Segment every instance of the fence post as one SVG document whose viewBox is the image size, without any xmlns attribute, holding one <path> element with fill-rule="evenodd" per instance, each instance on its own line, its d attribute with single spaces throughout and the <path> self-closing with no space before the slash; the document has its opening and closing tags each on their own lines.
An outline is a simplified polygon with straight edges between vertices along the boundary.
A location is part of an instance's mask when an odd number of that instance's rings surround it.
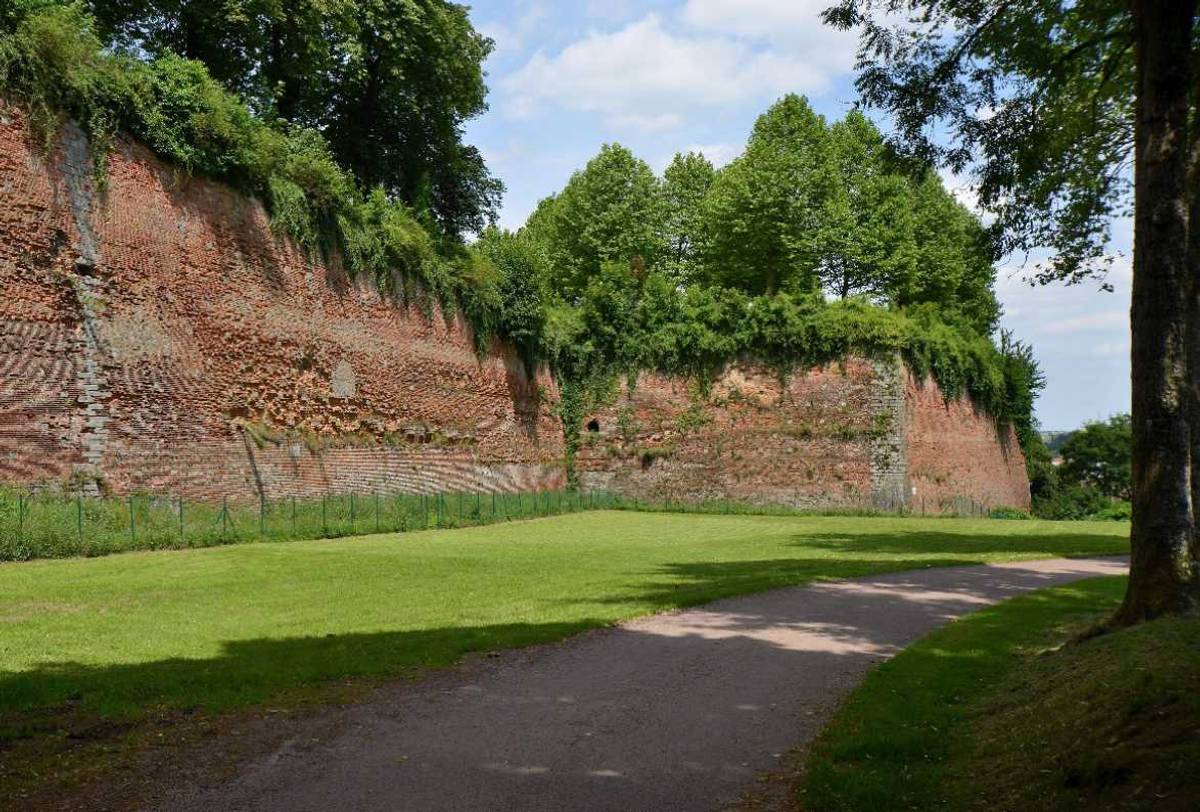
<svg viewBox="0 0 1200 812">
<path fill-rule="evenodd" d="M 260 536 L 265 537 L 265 495 L 260 492 Z"/>
<path fill-rule="evenodd" d="M 83 528 L 82 494 L 80 491 L 77 495 L 77 526 L 79 541 L 81 549 L 84 543 Z"/>
<path fill-rule="evenodd" d="M 375 531 L 378 535 L 380 531 L 380 498 L 378 488 L 375 493 Z"/>
<path fill-rule="evenodd" d="M 296 496 L 291 497 L 291 524 L 292 536 L 294 537 L 296 533 Z"/>
<path fill-rule="evenodd" d="M 353 491 L 350 494 L 350 515 L 351 531 L 350 535 L 354 535 L 356 531 L 355 495 Z"/>
<path fill-rule="evenodd" d="M 179 508 L 179 535 L 181 543 L 185 543 L 184 516 L 184 501 L 182 496 L 178 497 Z"/>
<path fill-rule="evenodd" d="M 322 523 L 322 536 L 328 536 L 326 500 L 326 494 L 322 493 L 321 507 Z"/>
<path fill-rule="evenodd" d="M 17 536 L 18 542 L 23 541 L 24 511 L 24 495 L 18 492 L 18 531 Z"/>
<path fill-rule="evenodd" d="M 130 532 L 131 544 L 136 545 L 136 535 L 134 511 L 133 498 L 131 494 L 128 498 L 128 505 L 130 524 Z"/>
<path fill-rule="evenodd" d="M 225 539 L 227 535 L 228 515 L 228 501 L 227 496 L 223 496 L 222 509 L 221 515 L 222 519 L 222 539 Z"/>
</svg>

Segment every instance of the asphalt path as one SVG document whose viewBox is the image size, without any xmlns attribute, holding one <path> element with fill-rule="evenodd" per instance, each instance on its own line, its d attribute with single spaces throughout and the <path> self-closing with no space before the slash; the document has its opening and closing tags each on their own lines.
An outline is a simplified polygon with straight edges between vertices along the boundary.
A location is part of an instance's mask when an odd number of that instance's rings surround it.
<svg viewBox="0 0 1200 812">
<path fill-rule="evenodd" d="M 550 645 L 509 652 L 447 676 L 382 690 L 353 707 L 330 710 L 332 734 L 316 740 L 300 734 L 245 762 L 215 785 L 172 786 L 155 804 L 162 809 L 229 810 L 712 810 L 735 804 L 760 773 L 777 767 L 783 754 L 813 738 L 846 695 L 875 664 L 953 618 L 1028 591 L 1084 578 L 1125 573 L 1126 561 L 1116 559 L 1071 559 L 923 570 L 789 588 L 719 602 L 692 610 L 652 616 Z"/>
</svg>

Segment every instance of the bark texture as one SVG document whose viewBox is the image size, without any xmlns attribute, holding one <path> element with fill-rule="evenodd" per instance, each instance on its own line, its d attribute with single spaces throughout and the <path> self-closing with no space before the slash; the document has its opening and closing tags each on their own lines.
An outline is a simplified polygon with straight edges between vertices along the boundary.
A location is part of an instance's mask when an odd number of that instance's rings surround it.
<svg viewBox="0 0 1200 812">
<path fill-rule="evenodd" d="M 1198 427 L 1191 430 L 1190 439 L 1191 469 L 1191 494 L 1193 514 L 1193 523 L 1190 555 L 1193 578 L 1200 579 L 1200 516 L 1196 516 L 1200 508 L 1200 67 L 1193 65 L 1191 78 L 1192 92 L 1190 107 L 1192 111 L 1188 134 L 1189 142 L 1187 179 L 1188 185 L 1188 240 L 1187 245 L 1189 276 L 1187 307 L 1188 382 L 1187 403 L 1189 427 Z"/>
<path fill-rule="evenodd" d="M 1120 623 L 1132 623 L 1169 613 L 1194 611 L 1199 604 L 1193 553 L 1188 320 L 1192 287 L 1189 264 L 1188 209 L 1190 54 L 1195 0 L 1132 0 L 1137 58 L 1137 99 L 1135 139 L 1135 235 L 1132 310 L 1133 523 L 1131 536 L 1132 556 L 1129 590 L 1116 619 Z"/>
</svg>

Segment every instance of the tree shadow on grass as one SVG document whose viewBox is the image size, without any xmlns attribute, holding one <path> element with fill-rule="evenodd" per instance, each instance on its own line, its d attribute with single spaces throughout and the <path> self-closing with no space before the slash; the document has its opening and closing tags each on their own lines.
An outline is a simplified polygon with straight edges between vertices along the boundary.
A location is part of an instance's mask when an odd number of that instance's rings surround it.
<svg viewBox="0 0 1200 812">
<path fill-rule="evenodd" d="M 144 663 L 98 666 L 61 662 L 23 673 L 0 672 L 0 766 L 0 783 L 44 769 L 49 761 L 95 744 L 105 747 L 127 733 L 172 732 L 170 721 L 195 708 L 203 716 L 229 709 L 337 698 L 330 688 L 356 681 L 359 686 L 454 663 L 465 654 L 550 642 L 609 623 L 610 612 L 584 612 L 588 604 L 617 603 L 616 599 L 577 597 L 577 620 L 553 623 L 523 623 L 225 642 L 217 655 L 206 659 L 175 658 Z M 708 657 L 718 644 L 724 659 L 759 676 L 745 690 L 804 671 L 832 680 L 852 659 L 864 664 L 902 644 L 912 629 L 895 619 L 904 616 L 927 628 L 1006 594 L 1052 584 L 1054 575 L 1024 571 L 1005 573 L 1002 585 L 984 571 L 946 569 L 933 573 L 888 575 L 887 590 L 873 589 L 873 581 L 824 587 L 825 612 L 769 596 L 748 608 L 724 608 L 701 621 L 662 631 L 639 623 L 600 638 L 599 654 L 587 659 L 589 671 L 615 670 L 611 677 L 595 680 L 601 686 L 635 685 L 637 677 L 621 671 L 630 650 L 645 652 L 629 659 L 634 666 L 677 655 Z M 977 558 L 899 558 L 832 561 L 826 558 L 674 563 L 621 600 L 667 609 L 822 578 L 846 578 L 921 567 L 972 564 Z M 512 703 L 514 725 L 566 712 L 549 692 L 531 705 L 520 699 Z M 529 781 L 517 774 L 494 779 L 517 793 L 528 791 Z M 764 702 L 751 701 L 723 711 L 745 713 Z M 780 630 L 800 634 L 789 642 L 779 639 Z M 603 657 L 605 641 L 621 646 Z"/>
<path fill-rule="evenodd" d="M 297 691 L 338 680 L 405 676 L 452 664 L 468 653 L 526 646 L 556 640 L 606 623 L 602 620 L 586 619 L 573 622 L 460 627 L 407 631 L 337 634 L 297 638 L 236 640 L 224 642 L 218 655 L 205 658 L 173 658 L 140 663 L 96 665 L 68 662 L 52 663 L 24 672 L 0 672 L 0 753 L 5 743 L 49 724 L 95 717 L 125 720 L 159 709 L 215 711 L 285 698 L 304 699 Z"/>
<path fill-rule="evenodd" d="M 913 530 L 909 531 L 845 533 L 807 533 L 794 535 L 786 546 L 807 551 L 812 555 L 754 560 L 668 563 L 649 571 L 635 594 L 625 594 L 586 602 L 599 604 L 650 603 L 656 611 L 681 608 L 751 593 L 826 580 L 849 579 L 899 571 L 982 565 L 999 561 L 1036 557 L 1049 558 L 1126 556 L 1129 550 L 1127 538 L 1094 533 L 1030 534 L 1017 535 Z"/>
<path fill-rule="evenodd" d="M 849 560 L 820 557 L 798 557 L 729 561 L 671 563 L 655 568 L 637 588 L 637 593 L 588 600 L 576 599 L 559 602 L 575 604 L 581 601 L 603 605 L 650 604 L 653 611 L 663 611 L 700 605 L 718 600 L 815 582 L 851 579 L 892 572 L 940 567 L 967 566 L 984 563 L 980 558 L 959 557 L 874 559 L 864 558 Z"/>
<path fill-rule="evenodd" d="M 813 551 L 816 555 L 752 560 L 668 563 L 647 573 L 643 582 L 609 595 L 578 595 L 552 604 L 578 607 L 572 614 L 584 618 L 568 622 L 458 627 L 303 638 L 228 641 L 216 657 L 101 666 L 64 662 L 16 673 L 0 670 L 0 748 L 27 726 L 30 717 L 54 709 L 52 716 L 134 717 L 150 707 L 220 709 L 264 702 L 292 689 L 343 679 L 396 676 L 424 668 L 451 665 L 466 653 L 518 647 L 555 640 L 611 623 L 611 613 L 602 611 L 591 617 L 587 607 L 626 605 L 632 613 L 688 607 L 730 597 L 822 580 L 858 578 L 888 572 L 981 564 L 998 555 L 1112 555 L 1127 552 L 1126 540 L 1098 534 L 987 535 L 914 530 L 910 532 L 847 534 L 797 534 L 789 544 Z"/>
<path fill-rule="evenodd" d="M 961 557 L 974 557 L 967 563 L 984 563 L 1002 556 L 1044 555 L 1054 557 L 1117 555 L 1127 554 L 1129 550 L 1128 536 L 1086 533 L 995 534 L 914 530 L 909 531 L 845 533 L 812 533 L 796 534 L 791 543 L 795 546 L 826 550 L 832 553 L 853 554 L 924 555 L 928 554 Z"/>
</svg>

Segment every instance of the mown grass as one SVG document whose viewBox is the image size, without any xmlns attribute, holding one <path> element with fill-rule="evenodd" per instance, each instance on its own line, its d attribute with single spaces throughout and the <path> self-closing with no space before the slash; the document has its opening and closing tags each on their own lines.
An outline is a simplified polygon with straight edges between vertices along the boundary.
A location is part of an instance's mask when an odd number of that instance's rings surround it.
<svg viewBox="0 0 1200 812">
<path fill-rule="evenodd" d="M 91 557 L 141 550 L 185 549 L 261 541 L 282 541 L 345 537 L 364 534 L 473 526 L 574 512 L 613 504 L 620 500 L 610 494 L 557 491 L 500 493 L 366 494 L 334 494 L 304 499 L 290 498 L 208 502 L 148 494 L 93 498 L 67 493 L 44 493 L 32 495 L 0 487 L 0 561 L 22 561 L 40 558 Z"/>
<path fill-rule="evenodd" d="M 1125 587 L 1125 578 L 1104 578 L 1037 592 L 970 615 L 933 633 L 875 670 L 847 701 L 812 750 L 798 792 L 803 808 L 810 810 L 996 809 L 1200 809 L 1200 620 L 1166 619 L 1075 643 L 1068 642 L 1117 608 Z"/>
<path fill-rule="evenodd" d="M 255 544 L 93 558 L 0 564 L 0 749 L 14 764 L 22 747 L 42 752 L 47 738 L 69 743 L 74 731 L 96 729 L 97 720 L 134 724 L 177 711 L 213 711 L 318 698 L 351 680 L 392 677 L 450 664 L 466 653 L 545 642 L 638 615 L 791 584 L 915 568 L 1064 555 L 1124 553 L 1128 546 L 1123 525 L 975 520 L 695 515 L 605 511 L 474 528 L 280 544 Z"/>
</svg>

